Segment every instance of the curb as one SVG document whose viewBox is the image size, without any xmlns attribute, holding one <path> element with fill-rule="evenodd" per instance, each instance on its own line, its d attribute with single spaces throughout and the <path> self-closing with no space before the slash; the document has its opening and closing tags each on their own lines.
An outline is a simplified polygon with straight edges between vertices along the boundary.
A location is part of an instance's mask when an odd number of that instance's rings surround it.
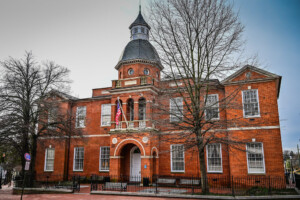
<svg viewBox="0 0 300 200">
<path fill-rule="evenodd" d="M 253 199 L 253 200 L 260 199 L 300 199 L 300 195 L 284 195 L 264 196 L 234 196 L 236 197 L 230 196 L 223 196 L 203 195 L 186 195 L 164 194 L 143 193 L 127 192 L 121 192 L 101 191 L 91 191 L 90 195 L 114 195 L 129 196 L 133 196 L 152 197 L 157 197 L 172 198 L 176 198 L 195 199 L 222 199 L 227 200 L 246 199 L 248 200 Z"/>
</svg>

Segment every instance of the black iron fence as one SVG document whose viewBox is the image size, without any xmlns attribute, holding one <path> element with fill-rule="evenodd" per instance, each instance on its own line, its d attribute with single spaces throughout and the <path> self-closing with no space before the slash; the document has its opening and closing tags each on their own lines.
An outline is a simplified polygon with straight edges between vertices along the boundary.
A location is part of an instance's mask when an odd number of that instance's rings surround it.
<svg viewBox="0 0 300 200">
<path fill-rule="evenodd" d="M 23 188 L 21 187 L 30 188 L 37 188 L 58 189 L 69 189 L 73 191 L 73 192 L 78 191 L 80 191 L 80 186 L 82 178 L 78 175 L 71 175 L 69 179 L 70 180 L 64 181 L 64 176 L 59 174 L 54 175 L 50 174 L 49 175 L 45 174 L 40 174 L 33 176 L 32 177 L 29 173 L 28 175 L 26 172 L 24 176 L 19 176 L 15 177 L 14 183 L 14 187 Z"/>
<path fill-rule="evenodd" d="M 287 194 L 296 194 L 294 189 L 295 185 L 288 183 L 285 177 L 268 177 L 264 176 L 238 177 L 226 177 L 222 176 L 210 177 L 202 180 L 200 177 L 166 176 L 160 176 L 156 175 L 151 177 L 127 176 L 122 175 L 120 176 L 105 176 L 91 175 L 91 191 L 115 191 L 128 192 L 151 193 L 184 194 L 202 194 L 201 180 L 208 189 L 210 194 L 227 195 L 256 195 Z"/>
</svg>

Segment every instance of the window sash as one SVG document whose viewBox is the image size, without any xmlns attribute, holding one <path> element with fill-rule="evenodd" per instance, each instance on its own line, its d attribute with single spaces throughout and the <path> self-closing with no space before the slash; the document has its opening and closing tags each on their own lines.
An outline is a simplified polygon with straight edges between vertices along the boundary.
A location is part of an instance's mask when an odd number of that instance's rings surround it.
<svg viewBox="0 0 300 200">
<path fill-rule="evenodd" d="M 258 94 L 258 90 L 247 90 L 243 91 L 243 107 L 244 115 L 245 117 L 258 116 L 260 115 L 259 106 Z"/>
<path fill-rule="evenodd" d="M 205 113 L 205 119 L 208 120 L 219 119 L 219 107 L 218 98 L 218 94 L 210 94 L 206 96 Z"/>
<path fill-rule="evenodd" d="M 83 171 L 84 154 L 84 147 L 75 147 L 74 150 L 74 158 L 73 167 L 74 165 L 73 170 L 76 171 Z"/>
<path fill-rule="evenodd" d="M 171 171 L 174 172 L 184 172 L 185 168 L 184 157 L 184 146 L 180 144 L 176 144 L 178 145 L 171 145 Z"/>
<path fill-rule="evenodd" d="M 170 99 L 170 122 L 179 122 L 183 120 L 183 98 L 181 97 L 176 97 L 178 98 L 174 98 Z"/>
<path fill-rule="evenodd" d="M 86 110 L 86 106 L 81 106 L 83 107 L 77 107 L 76 114 L 76 128 L 81 128 L 85 127 Z"/>
<path fill-rule="evenodd" d="M 210 172 L 223 172 L 222 165 L 222 151 L 221 144 L 217 143 L 213 144 L 209 144 L 206 146 L 207 156 L 207 171 Z"/>
<path fill-rule="evenodd" d="M 103 171 L 109 171 L 110 159 L 110 147 L 100 147 L 100 169 L 98 170 Z"/>
<path fill-rule="evenodd" d="M 54 169 L 54 163 L 55 149 L 51 148 L 47 148 L 45 152 L 45 164 L 44 171 L 53 171 Z"/>
<path fill-rule="evenodd" d="M 263 144 L 261 143 L 248 143 L 246 146 L 247 153 L 247 157 L 248 173 L 265 173 L 265 167 L 263 149 Z"/>
<path fill-rule="evenodd" d="M 110 126 L 111 124 L 111 104 L 102 104 L 101 107 L 101 126 Z"/>
</svg>

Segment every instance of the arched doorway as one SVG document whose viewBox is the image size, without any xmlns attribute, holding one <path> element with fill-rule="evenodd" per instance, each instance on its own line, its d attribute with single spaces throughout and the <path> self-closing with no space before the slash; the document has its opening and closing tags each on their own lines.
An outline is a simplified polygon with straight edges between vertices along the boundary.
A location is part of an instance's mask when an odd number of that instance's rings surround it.
<svg viewBox="0 0 300 200">
<path fill-rule="evenodd" d="M 130 152 L 130 181 L 135 182 L 140 182 L 141 180 L 141 154 L 140 149 L 136 146 L 132 147 L 132 148 Z"/>
</svg>

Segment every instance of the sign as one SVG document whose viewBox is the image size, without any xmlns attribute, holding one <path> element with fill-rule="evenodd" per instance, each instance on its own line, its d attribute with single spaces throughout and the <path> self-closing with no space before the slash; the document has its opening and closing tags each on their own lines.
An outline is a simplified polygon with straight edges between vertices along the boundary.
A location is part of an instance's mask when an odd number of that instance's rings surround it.
<svg viewBox="0 0 300 200">
<path fill-rule="evenodd" d="M 31 157 L 29 153 L 25 153 L 24 156 L 26 161 L 30 161 L 31 159 Z"/>
<path fill-rule="evenodd" d="M 144 166 L 145 170 L 147 167 L 146 163 Z"/>
<path fill-rule="evenodd" d="M 30 166 L 30 161 L 26 161 L 25 166 L 25 170 L 28 171 Z"/>
</svg>

